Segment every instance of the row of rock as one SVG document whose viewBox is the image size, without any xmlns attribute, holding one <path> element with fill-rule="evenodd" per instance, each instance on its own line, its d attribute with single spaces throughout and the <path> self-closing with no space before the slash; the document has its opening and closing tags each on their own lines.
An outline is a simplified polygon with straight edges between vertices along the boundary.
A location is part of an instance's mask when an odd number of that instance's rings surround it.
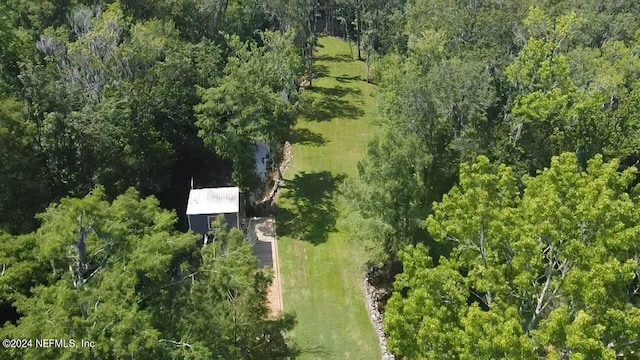
<svg viewBox="0 0 640 360">
<path fill-rule="evenodd" d="M 281 164 L 279 164 L 279 171 L 273 175 L 273 180 L 274 184 L 269 194 L 260 201 L 258 202 L 257 206 L 265 206 L 268 208 L 273 205 L 275 199 L 278 192 L 279 188 L 285 185 L 284 181 L 282 178 L 283 175 L 290 166 L 290 164 L 292 157 L 292 148 L 290 143 L 286 141 L 283 147 L 283 155 Z"/>
<path fill-rule="evenodd" d="M 384 331 L 384 318 L 379 306 L 380 296 L 379 292 L 370 282 L 368 277 L 365 277 L 363 286 L 364 288 L 367 306 L 370 316 L 370 318 L 373 323 L 375 329 L 378 336 L 382 355 L 382 360 L 395 360 L 395 356 L 390 352 L 387 346 L 387 339 L 386 334 Z"/>
<path fill-rule="evenodd" d="M 283 146 L 283 155 L 281 164 L 279 166 L 280 173 L 283 174 L 289 169 L 292 157 L 292 147 L 289 141 L 286 141 Z"/>
</svg>

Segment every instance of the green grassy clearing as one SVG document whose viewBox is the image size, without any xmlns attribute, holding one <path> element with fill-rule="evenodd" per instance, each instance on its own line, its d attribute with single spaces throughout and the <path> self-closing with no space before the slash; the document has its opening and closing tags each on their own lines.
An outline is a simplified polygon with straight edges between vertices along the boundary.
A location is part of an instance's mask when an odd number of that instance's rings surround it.
<svg viewBox="0 0 640 360">
<path fill-rule="evenodd" d="M 365 154 L 367 142 L 374 130 L 372 119 L 375 113 L 374 87 L 364 81 L 366 72 L 364 63 L 350 59 L 349 45 L 339 39 L 324 37 L 320 41 L 317 58 L 317 74 L 322 77 L 313 81 L 312 95 L 315 100 L 296 127 L 292 145 L 293 158 L 291 167 L 285 175 L 287 185 L 280 197 L 277 219 L 280 263 L 285 311 L 297 314 L 298 324 L 293 334 L 295 340 L 304 352 L 301 359 L 380 359 L 378 341 L 366 310 L 362 286 L 365 252 L 360 244 L 349 241 L 349 235 L 336 229 L 336 220 L 340 215 L 334 207 L 334 195 L 337 187 L 346 176 L 357 176 L 356 164 Z"/>
</svg>

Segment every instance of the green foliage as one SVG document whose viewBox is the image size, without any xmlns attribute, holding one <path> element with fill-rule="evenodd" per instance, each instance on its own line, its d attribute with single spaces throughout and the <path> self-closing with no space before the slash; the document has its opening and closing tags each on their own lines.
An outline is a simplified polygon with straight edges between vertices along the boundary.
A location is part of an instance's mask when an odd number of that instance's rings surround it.
<svg viewBox="0 0 640 360">
<path fill-rule="evenodd" d="M 342 187 L 342 225 L 372 248 L 376 262 L 403 259 L 406 273 L 396 284 L 395 309 L 386 320 L 395 333 L 393 346 L 409 358 L 453 356 L 461 358 L 612 358 L 638 344 L 637 293 L 623 306 L 624 291 L 637 292 L 637 257 L 629 244 L 635 235 L 635 195 L 625 189 L 634 180 L 628 172 L 616 173 L 639 161 L 639 13 L 636 1 L 513 1 L 215 0 L 108 1 L 106 5 L 74 0 L 16 1 L 0 2 L 0 231 L 23 234 L 37 227 L 32 215 L 66 195 L 84 196 L 98 184 L 104 186 L 83 200 L 66 200 L 43 213 L 40 231 L 20 236 L 1 235 L 0 257 L 7 268 L 0 277 L 1 301 L 16 305 L 24 316 L 17 326 L 4 328 L 13 336 L 86 336 L 106 339 L 93 354 L 70 351 L 69 357 L 223 358 L 293 356 L 281 331 L 292 328 L 291 318 L 266 323 L 261 298 L 269 278 L 254 272 L 251 257 L 239 234 L 220 230 L 218 242 L 201 252 L 187 239 L 173 232 L 174 217 L 156 209 L 157 203 L 126 191 L 131 185 L 145 194 L 164 192 L 175 179 L 170 170 L 188 168 L 212 151 L 234 163 L 234 181 L 245 190 L 256 187 L 252 144 L 264 140 L 275 149 L 293 136 L 290 131 L 298 114 L 298 84 L 303 74 L 310 80 L 338 67 L 314 64 L 318 20 L 338 21 L 366 57 L 366 80 L 380 83 L 381 132 L 372 140 L 366 157 L 358 166 L 359 178 L 350 178 Z M 360 117 L 359 107 L 341 99 L 343 89 L 318 88 L 333 96 L 316 96 L 306 117 L 343 120 L 344 115 Z M 309 217 L 333 226 L 331 207 Z M 458 166 L 480 155 L 508 166 L 494 166 L 484 158 L 473 166 Z M 85 239 L 88 254 L 73 246 L 73 239 Z M 196 315 L 203 312 L 217 319 L 213 331 L 208 320 Z M 356 65 L 344 58 L 329 58 L 347 67 Z M 57 357 L 54 349 L 33 357 Z M 539 177 L 522 179 L 521 174 L 534 175 L 548 167 Z M 332 74 L 336 81 L 351 82 L 341 74 Z M 211 344 L 208 334 L 223 340 Z M 216 292 L 213 283 L 230 292 Z M 303 200 L 304 213 L 313 211 Z M 75 271 L 78 263 L 91 266 Z M 345 150 L 345 160 L 356 154 Z"/>
<path fill-rule="evenodd" d="M 171 29 L 156 22 L 131 26 L 115 3 L 99 17 L 94 17 L 89 10 L 77 9 L 74 28 L 75 41 L 69 41 L 69 35 L 63 28 L 48 31 L 38 44 L 38 48 L 46 56 L 44 63 L 30 66 L 24 71 L 25 85 L 39 135 L 38 149 L 47 157 L 48 173 L 57 188 L 76 194 L 86 193 L 94 183 L 104 184 L 111 195 L 120 193 L 130 185 L 155 189 L 164 187 L 168 178 L 157 175 L 166 173 L 171 163 L 173 150 L 154 123 L 154 118 L 147 110 L 151 104 L 144 104 L 146 109 L 138 105 L 136 78 L 141 78 L 153 64 L 173 51 L 170 45 Z M 131 35 L 125 40 L 125 32 Z M 126 179 L 121 174 L 128 174 Z"/>
<path fill-rule="evenodd" d="M 636 191 L 628 192 L 636 174 L 633 168 L 620 173 L 618 161 L 605 163 L 600 155 L 589 161 L 587 171 L 581 171 L 575 154 L 564 154 L 553 159 L 551 167 L 535 177 L 525 177 L 525 191 L 519 191 L 513 170 L 503 165 L 495 167 L 483 156 L 474 164 L 461 166 L 459 183 L 434 208 L 434 212 L 427 220 L 428 229 L 436 240 L 451 245 L 451 253 L 433 266 L 424 246 L 410 247 L 401 255 L 406 270 L 394 283 L 395 291 L 387 307 L 387 330 L 391 338 L 390 346 L 400 354 L 413 358 L 437 358 L 442 354 L 468 359 L 481 358 L 559 358 L 568 354 L 580 358 L 614 358 L 638 353 L 637 333 L 640 329 L 640 311 L 637 306 L 640 270 L 637 255 L 640 250 Z"/>
<path fill-rule="evenodd" d="M 0 2 L 0 77 L 17 90 L 20 88 L 20 63 L 32 61 L 36 58 L 36 49 L 33 45 L 45 29 L 52 26 L 59 26 L 67 22 L 68 12 L 82 1 L 70 0 L 46 0 L 35 2 L 24 0 L 13 0 Z"/>
<path fill-rule="evenodd" d="M 296 353 L 289 345 L 284 333 L 293 327 L 293 318 L 289 316 L 273 320 L 267 320 L 266 290 L 271 280 L 267 274 L 256 270 L 257 261 L 252 253 L 252 247 L 238 230 L 227 231 L 224 227 L 219 228 L 214 243 L 200 249 L 193 234 L 178 233 L 173 230 L 176 220 L 175 214 L 159 208 L 157 199 L 150 197 L 142 199 L 132 188 L 109 204 L 102 188 L 96 188 L 90 195 L 82 199 L 66 198 L 40 215 L 42 226 L 34 233 L 14 238 L 3 235 L 0 259 L 4 264 L 0 284 L 3 299 L 16 307 L 21 316 L 17 325 L 6 324 L 0 331 L 3 338 L 30 338 L 87 339 L 95 342 L 96 347 L 13 349 L 3 352 L 2 358 L 50 359 L 55 358 L 79 359 L 88 357 L 105 358 L 132 357 L 146 359 L 195 358 L 220 358 L 272 359 L 294 357 Z"/>
<path fill-rule="evenodd" d="M 368 147 L 367 158 L 358 164 L 360 178 L 347 180 L 340 190 L 343 197 L 344 217 L 338 223 L 371 249 L 373 255 L 371 260 L 379 263 L 394 260 L 393 256 L 407 245 L 413 244 L 423 231 L 420 219 L 426 217 L 428 204 L 423 201 L 415 201 L 416 198 L 427 198 L 430 194 L 429 189 L 425 187 L 425 178 L 421 170 L 428 167 L 433 163 L 431 158 L 416 158 L 415 153 L 422 147 L 416 136 L 405 136 L 389 130 L 380 137 L 374 138 Z M 423 160 L 424 164 L 416 163 Z"/>
<path fill-rule="evenodd" d="M 219 43 L 223 38 L 222 33 L 239 35 L 244 40 L 252 38 L 254 30 L 265 30 L 268 26 L 269 14 L 263 1 L 238 0 L 121 0 L 122 6 L 126 14 L 142 21 L 153 19 L 157 19 L 174 23 L 183 40 L 192 43 L 196 43 L 206 40 L 213 40 Z"/>
<path fill-rule="evenodd" d="M 520 162 L 532 173 L 548 164 L 550 157 L 565 151 L 575 152 L 583 165 L 597 153 L 602 153 L 609 158 L 618 157 L 626 159 L 637 156 L 637 123 L 634 116 L 618 110 L 618 102 L 625 104 L 632 99 L 627 86 L 636 80 L 637 57 L 621 42 L 606 43 L 601 50 L 579 48 L 567 54 L 566 46 L 584 21 L 573 13 L 560 17 L 553 24 L 540 8 L 533 8 L 524 22 L 533 34 L 518 57 L 506 70 L 507 77 L 516 88 L 515 99 L 511 112 L 514 131 L 513 142 L 519 158 L 514 163 Z M 581 71 L 571 71 L 572 62 L 578 64 Z M 591 80 L 584 84 L 585 77 Z"/>
<path fill-rule="evenodd" d="M 96 184 L 102 184 L 111 198 L 133 186 L 146 193 L 157 193 L 168 188 L 171 178 L 171 169 L 178 157 L 184 159 L 204 152 L 204 147 L 197 135 L 193 107 L 198 101 L 196 85 L 211 85 L 221 73 L 221 53 L 215 45 L 207 41 L 194 45 L 180 42 L 177 31 L 172 23 L 155 20 L 135 22 L 124 14 L 117 1 L 103 11 L 97 8 L 79 7 L 71 12 L 68 27 L 48 28 L 36 44 L 42 59 L 24 64 L 20 75 L 29 112 L 27 119 L 38 135 L 31 147 L 31 158 L 41 158 L 47 165 L 41 167 L 41 175 L 48 179 L 48 202 L 68 194 L 84 195 Z"/>
<path fill-rule="evenodd" d="M 458 162 L 486 152 L 494 125 L 487 121 L 486 114 L 495 97 L 488 74 L 481 63 L 446 57 L 443 51 L 443 34 L 426 30 L 421 36 L 412 36 L 409 45 L 410 57 L 404 60 L 392 55 L 380 65 L 381 82 L 380 89 L 383 133 L 370 144 L 367 157 L 359 166 L 360 179 L 354 181 L 343 190 L 351 215 L 344 223 L 354 230 L 354 237 L 373 241 L 384 256 L 375 256 L 376 260 L 395 260 L 399 250 L 408 244 L 414 244 L 425 239 L 421 223 L 430 209 L 430 204 L 448 190 L 456 176 Z"/>
<path fill-rule="evenodd" d="M 316 17 L 319 0 L 271 0 L 265 2 L 269 13 L 271 13 L 276 23 L 277 28 L 282 32 L 291 31 L 295 33 L 293 40 L 294 45 L 299 49 L 304 62 L 304 71 L 310 81 L 312 79 L 312 75 L 314 60 L 314 52 L 318 38 L 316 27 Z"/>
<path fill-rule="evenodd" d="M 419 224 L 433 201 L 438 201 L 457 181 L 459 164 L 483 155 L 511 166 L 517 174 L 533 174 L 549 165 L 552 157 L 565 152 L 576 153 L 582 167 L 596 154 L 602 154 L 606 160 L 620 158 L 625 167 L 638 160 L 638 126 L 635 103 L 638 62 L 636 39 L 626 36 L 627 42 L 608 40 L 595 48 L 584 36 L 593 4 L 570 11 L 564 6 L 547 4 L 531 7 L 525 2 L 500 6 L 493 3 L 433 1 L 414 1 L 406 7 L 406 52 L 389 54 L 377 66 L 383 129 L 381 139 L 370 143 L 371 151 L 360 167 L 361 178 L 344 190 L 351 217 L 344 220 L 356 237 L 382 244 L 384 256 L 375 258 L 395 259 L 404 245 L 430 241 L 416 225 L 408 232 L 406 224 Z M 432 256 L 446 250 L 431 244 Z M 380 209 L 395 209 L 392 213 L 376 211 Z M 519 24 L 511 25 L 514 15 Z M 630 11 L 623 6 L 615 11 Z"/>
<path fill-rule="evenodd" d="M 402 50 L 406 41 L 405 34 L 399 31 L 404 25 L 405 20 L 402 12 L 404 1 L 393 0 L 389 1 L 372 0 L 370 1 L 359 1 L 363 5 L 362 22 L 362 45 L 365 49 L 370 48 L 377 53 L 384 54 L 391 52 L 393 50 Z"/>
<path fill-rule="evenodd" d="M 252 247 L 237 228 L 227 233 L 222 215 L 217 221 L 218 228 L 213 245 L 207 245 L 202 251 L 202 264 L 198 271 L 199 276 L 184 304 L 185 317 L 181 321 L 177 329 L 183 343 L 196 344 L 209 348 L 207 358 L 226 359 L 234 358 L 269 359 L 278 359 L 294 357 L 296 352 L 288 347 L 283 331 L 292 330 L 294 323 L 293 318 L 289 315 L 277 320 L 262 320 L 267 317 L 266 290 L 272 278 L 261 272 L 256 273 L 257 259 L 253 256 Z M 229 340 L 226 342 L 213 342 L 217 338 Z"/>
<path fill-rule="evenodd" d="M 35 128 L 25 121 L 23 104 L 13 99 L 0 99 L 0 230 L 15 233 L 29 231 L 35 224 L 33 214 L 46 206 L 40 202 L 46 185 L 41 183 L 45 180 L 40 177 L 40 167 L 44 164 L 36 157 L 29 157 L 35 142 Z"/>
<path fill-rule="evenodd" d="M 257 184 L 252 143 L 265 140 L 268 144 L 279 144 L 287 138 L 296 117 L 297 83 L 301 73 L 301 58 L 292 44 L 294 33 L 279 34 L 271 31 L 259 34 L 264 45 L 259 47 L 255 41 L 244 43 L 237 37 L 228 37 L 228 45 L 232 50 L 224 71 L 224 76 L 216 86 L 201 90 L 202 103 L 195 107 L 198 117 L 199 134 L 207 145 L 213 148 L 218 154 L 233 161 L 235 183 L 243 189 L 253 189 Z"/>
</svg>

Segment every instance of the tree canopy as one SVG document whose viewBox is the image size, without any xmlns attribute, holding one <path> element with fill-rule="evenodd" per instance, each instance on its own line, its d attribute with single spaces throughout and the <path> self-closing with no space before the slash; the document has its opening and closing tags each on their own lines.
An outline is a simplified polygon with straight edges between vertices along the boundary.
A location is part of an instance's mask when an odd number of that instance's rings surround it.
<svg viewBox="0 0 640 360">
<path fill-rule="evenodd" d="M 371 262 L 404 266 L 394 283 L 385 320 L 392 350 L 408 358 L 464 358 L 633 359 L 640 352 L 640 287 L 637 189 L 640 158 L 640 2 L 633 0 L 502 1 L 398 0 L 160 0 L 156 1 L 6 0 L 0 2 L 0 305 L 12 314 L 0 333 L 13 338 L 85 338 L 97 341 L 94 349 L 11 350 L 0 355 L 7 358 L 231 358 L 290 358 L 298 354 L 287 338 L 294 318 L 267 319 L 264 299 L 270 276 L 256 269 L 251 249 L 239 231 L 228 231 L 218 222 L 215 243 L 201 248 L 193 234 L 182 232 L 189 179 L 205 186 L 240 186 L 245 192 L 263 191 L 255 173 L 254 144 L 266 142 L 277 163 L 281 145 L 289 139 L 305 99 L 299 92 L 325 70 L 314 63 L 314 51 L 321 31 L 356 43 L 351 60 L 366 62 L 366 81 L 377 85 L 379 125 L 358 168 L 359 176 L 340 185 L 343 218 L 337 222 L 371 249 Z"/>
<path fill-rule="evenodd" d="M 297 32 L 308 30 L 303 36 L 313 38 L 316 29 L 308 26 L 315 9 L 303 14 L 292 12 L 294 1 L 279 2 L 287 11 L 291 30 L 273 19 L 276 10 L 266 2 L 244 1 L 63 1 L 0 1 L 0 290 L 0 307 L 6 312 L 0 332 L 7 338 L 91 339 L 97 345 L 93 348 L 3 351 L 1 358 L 149 358 L 249 359 L 292 358 L 298 354 L 286 335 L 294 326 L 293 316 L 267 318 L 266 291 L 272 276 L 258 268 L 251 246 L 239 230 L 228 231 L 217 223 L 215 242 L 202 248 L 193 234 L 177 231 L 185 228 L 184 210 L 190 178 L 209 186 L 223 186 L 233 182 L 247 190 L 256 190 L 252 142 L 263 141 L 276 148 L 284 142 L 296 117 L 298 84 L 303 71 L 303 55 L 312 54 L 315 43 L 300 43 Z"/>
<path fill-rule="evenodd" d="M 132 189 L 119 196 L 111 203 L 105 200 L 104 189 L 99 187 L 83 199 L 66 198 L 40 215 L 42 224 L 36 232 L 15 237 L 4 236 L 0 261 L 4 264 L 0 284 L 2 300 L 11 303 L 21 316 L 16 325 L 6 324 L 0 331 L 4 338 L 26 338 L 87 339 L 95 342 L 95 347 L 51 348 L 12 349 L 3 351 L 3 357 L 40 359 L 63 358 L 71 359 L 88 357 L 111 358 L 131 357 L 149 359 L 189 358 L 196 359 L 267 359 L 293 357 L 297 353 L 290 345 L 284 333 L 292 328 L 294 322 L 290 316 L 272 320 L 267 319 L 266 290 L 271 280 L 270 274 L 256 270 L 257 262 L 250 244 L 238 229 L 227 231 L 223 218 L 217 219 L 214 242 L 201 249 L 194 234 L 175 232 L 176 215 L 160 208 L 155 197 L 142 198 Z"/>
<path fill-rule="evenodd" d="M 405 17 L 387 37 L 398 39 L 399 45 L 375 49 L 382 58 L 374 62 L 375 78 L 379 85 L 380 131 L 369 144 L 367 155 L 358 165 L 359 179 L 349 180 L 340 188 L 346 215 L 339 223 L 372 249 L 371 261 L 379 265 L 399 262 L 404 268 L 388 291 L 393 294 L 386 307 L 385 321 L 392 351 L 408 358 L 613 358 L 634 358 L 638 353 L 638 254 L 637 211 L 638 119 L 636 86 L 638 81 L 638 10 L 635 2 L 431 1 L 405 1 L 400 8 Z M 391 284 L 396 274 L 389 274 Z"/>
<path fill-rule="evenodd" d="M 2 215 L 0 223 L 4 230 L 19 234 L 36 228 L 33 215 L 64 196 L 84 196 L 96 185 L 102 185 L 111 200 L 131 186 L 145 194 L 159 195 L 166 205 L 176 206 L 175 193 L 181 193 L 191 177 L 204 184 L 227 185 L 233 181 L 247 191 L 258 186 L 253 175 L 252 141 L 265 141 L 276 149 L 286 136 L 295 119 L 298 86 L 303 72 L 303 54 L 312 54 L 313 44 L 301 43 L 296 34 L 303 30 L 308 38 L 315 36 L 315 28 L 303 27 L 311 15 L 292 12 L 294 1 L 282 1 L 277 4 L 242 1 L 132 1 L 121 0 L 97 4 L 81 1 L 46 1 L 30 6 L 28 2 L 17 1 L 0 4 L 1 25 L 0 98 L 2 102 L 3 126 L 29 130 L 15 133 L 20 140 L 10 148 L 21 155 L 6 158 L 2 165 L 13 177 L 6 195 L 29 191 L 28 201 L 5 200 L 17 209 L 16 216 Z M 288 15 L 275 23 L 270 22 L 283 8 Z M 210 161 L 209 170 L 200 169 L 202 160 Z M 5 123 L 10 116 L 14 124 Z M 226 162 L 232 163 L 232 172 Z"/>
<path fill-rule="evenodd" d="M 603 359 L 632 358 L 640 351 L 637 335 L 640 331 L 640 286 L 638 189 L 632 185 L 636 171 L 632 168 L 620 173 L 618 161 L 604 162 L 600 155 L 589 161 L 586 171 L 580 170 L 577 157 L 571 153 L 553 158 L 551 166 L 535 177 L 525 177 L 523 191 L 518 190 L 516 175 L 510 167 L 490 163 L 486 157 L 480 157 L 476 163 L 461 165 L 459 183 L 437 204 L 427 220 L 427 227 L 436 241 L 446 243 L 450 249 L 449 254 L 433 261 L 423 245 L 407 248 L 401 255 L 405 269 L 394 284 L 395 291 L 387 307 L 387 328 L 391 341 L 390 346 L 399 354 L 412 358 L 439 359 L 443 354 L 462 359 L 493 358 L 566 358 Z"/>
<path fill-rule="evenodd" d="M 535 175 L 537 171 L 549 166 L 552 157 L 567 152 L 576 153 L 582 167 L 597 154 L 602 154 L 606 160 L 620 158 L 622 166 L 630 166 L 638 160 L 638 125 L 635 104 L 638 60 L 636 35 L 614 37 L 596 45 L 584 39 L 591 13 L 579 7 L 572 11 L 551 6 L 523 8 L 515 5 L 497 8 L 490 2 L 472 10 L 466 5 L 459 8 L 446 2 L 434 2 L 435 8 L 419 1 L 407 8 L 406 50 L 391 51 L 376 64 L 376 77 L 379 84 L 382 135 L 371 143 L 368 157 L 360 163 L 360 179 L 344 187 L 345 201 L 354 214 L 343 225 L 353 228 L 357 237 L 375 238 L 378 250 L 391 260 L 397 259 L 397 251 L 406 245 L 428 240 L 417 225 L 428 213 L 433 202 L 439 200 L 458 180 L 458 165 L 481 155 L 511 166 L 518 175 Z M 517 23 L 504 38 L 484 38 L 483 32 L 504 20 L 505 13 L 519 16 Z M 362 220 L 392 229 L 369 236 Z M 388 212 L 366 211 L 380 207 L 409 216 L 391 216 Z M 468 16 L 478 20 L 469 30 L 465 20 Z M 415 229 L 398 235 L 398 230 L 407 228 L 408 223 Z M 488 13 L 497 15 L 491 22 L 483 22 Z M 377 192 L 389 193 L 384 196 L 368 196 Z M 401 196 L 404 191 L 414 195 Z"/>
<path fill-rule="evenodd" d="M 265 32 L 260 34 L 261 47 L 254 40 L 244 44 L 238 37 L 229 38 L 228 43 L 231 53 L 224 71 L 225 75 L 216 86 L 200 90 L 202 101 L 196 108 L 198 119 L 199 134 L 208 146 L 212 146 L 217 153 L 232 160 L 235 167 L 234 178 L 237 185 L 246 190 L 256 187 L 256 177 L 254 169 L 254 149 L 252 145 L 260 141 L 270 144 L 283 143 L 290 134 L 290 130 L 296 119 L 298 81 L 301 75 L 302 63 L 301 57 L 293 45 L 294 33 Z"/>
</svg>

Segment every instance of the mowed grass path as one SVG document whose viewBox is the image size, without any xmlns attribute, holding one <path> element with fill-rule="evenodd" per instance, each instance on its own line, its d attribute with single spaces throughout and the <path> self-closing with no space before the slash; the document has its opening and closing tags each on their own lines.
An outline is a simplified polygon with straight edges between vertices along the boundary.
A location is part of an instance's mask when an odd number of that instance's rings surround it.
<svg viewBox="0 0 640 360">
<path fill-rule="evenodd" d="M 334 199 L 338 185 L 346 177 L 357 176 L 357 162 L 364 157 L 367 143 L 374 129 L 372 121 L 376 107 L 373 95 L 376 87 L 365 82 L 366 69 L 363 62 L 351 59 L 348 44 L 336 38 L 322 37 L 317 55 L 316 72 L 319 78 L 313 81 L 313 89 L 306 91 L 314 100 L 296 127 L 292 145 L 293 158 L 291 168 L 285 173 L 286 187 L 278 200 L 277 229 L 285 311 L 295 313 L 298 323 L 292 335 L 302 351 L 301 359 L 380 359 L 379 344 L 366 309 L 362 284 L 366 254 L 360 244 L 350 241 L 348 234 L 336 229 L 336 219 L 341 216 L 336 209 Z"/>
</svg>

